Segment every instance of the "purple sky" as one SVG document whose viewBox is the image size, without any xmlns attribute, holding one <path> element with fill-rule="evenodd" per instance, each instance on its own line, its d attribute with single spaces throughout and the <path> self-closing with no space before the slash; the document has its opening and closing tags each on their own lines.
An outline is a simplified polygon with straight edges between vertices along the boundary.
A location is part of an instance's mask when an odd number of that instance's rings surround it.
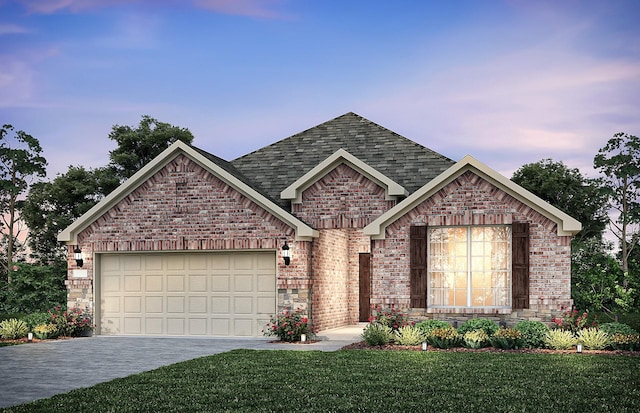
<svg viewBox="0 0 640 413">
<path fill-rule="evenodd" d="M 66 172 L 68 165 L 105 166 L 110 152 L 115 146 L 107 137 L 114 124 L 137 126 L 143 114 L 193 131 L 195 145 L 229 160 L 340 115 L 352 111 L 458 161 L 468 153 L 507 176 L 524 164 L 551 157 L 592 176 L 593 155 L 618 131 L 640 134 L 640 0 L 583 1 L 579 0 L 427 1 L 317 0 L 0 0 L 0 120 L 40 139 L 51 177 Z"/>
</svg>

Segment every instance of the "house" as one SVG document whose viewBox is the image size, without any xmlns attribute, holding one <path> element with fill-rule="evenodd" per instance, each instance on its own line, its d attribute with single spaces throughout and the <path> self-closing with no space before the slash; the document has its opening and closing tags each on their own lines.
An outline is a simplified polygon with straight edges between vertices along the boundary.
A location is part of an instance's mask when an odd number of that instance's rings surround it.
<svg viewBox="0 0 640 413">
<path fill-rule="evenodd" d="M 318 331 L 366 321 L 375 305 L 408 309 L 415 318 L 435 318 L 455 322 L 474 317 L 488 317 L 510 325 L 522 319 L 549 321 L 562 306 L 571 306 L 570 241 L 582 224 L 470 156 L 456 162 L 351 112 L 341 116 L 229 162 L 192 146 L 175 143 L 58 235 L 69 248 L 68 305 L 92 308 L 100 334 L 258 336 L 272 314 L 287 308 L 305 308 Z"/>
</svg>

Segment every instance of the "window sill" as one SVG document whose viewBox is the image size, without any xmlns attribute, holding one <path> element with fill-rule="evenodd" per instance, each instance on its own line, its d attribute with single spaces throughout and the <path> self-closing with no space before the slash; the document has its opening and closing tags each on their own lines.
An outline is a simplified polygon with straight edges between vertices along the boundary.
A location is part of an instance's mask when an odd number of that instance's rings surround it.
<svg viewBox="0 0 640 413">
<path fill-rule="evenodd" d="M 484 308 L 476 307 L 474 308 L 464 307 L 436 308 L 431 307 L 425 309 L 426 313 L 435 314 L 512 314 L 512 307 L 500 308 Z"/>
</svg>

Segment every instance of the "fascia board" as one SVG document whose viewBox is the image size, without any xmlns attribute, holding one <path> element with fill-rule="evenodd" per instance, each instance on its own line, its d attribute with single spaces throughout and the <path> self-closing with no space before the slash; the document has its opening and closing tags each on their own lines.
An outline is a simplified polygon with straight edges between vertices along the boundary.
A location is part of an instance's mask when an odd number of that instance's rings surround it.
<svg viewBox="0 0 640 413">
<path fill-rule="evenodd" d="M 373 181 L 385 189 L 385 198 L 388 200 L 394 200 L 401 196 L 407 196 L 408 192 L 404 187 L 378 171 L 345 150 L 340 149 L 334 153 L 297 180 L 292 184 L 281 192 L 281 199 L 292 200 L 293 203 L 302 203 L 302 193 L 329 172 L 342 163 L 346 164 Z"/>
<path fill-rule="evenodd" d="M 364 228 L 364 233 L 374 239 L 384 239 L 386 227 L 401 217 L 438 191 L 463 173 L 469 170 L 501 189 L 516 199 L 532 208 L 546 217 L 557 223 L 557 235 L 562 236 L 573 236 L 581 230 L 581 223 L 560 210 L 472 157 L 468 155 L 401 202 Z"/>
<path fill-rule="evenodd" d="M 287 212 L 252 188 L 183 142 L 177 141 L 150 162 L 144 167 L 59 234 L 58 241 L 73 244 L 77 243 L 77 234 L 93 223 L 97 219 L 159 170 L 182 153 L 188 156 L 203 167 L 282 221 L 296 229 L 296 240 L 308 240 L 319 237 L 318 232 Z"/>
</svg>

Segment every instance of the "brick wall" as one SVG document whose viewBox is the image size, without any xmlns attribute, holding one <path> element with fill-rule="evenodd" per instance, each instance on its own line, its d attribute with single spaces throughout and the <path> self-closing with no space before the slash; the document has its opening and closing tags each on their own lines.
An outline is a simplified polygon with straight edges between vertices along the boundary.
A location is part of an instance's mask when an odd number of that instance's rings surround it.
<svg viewBox="0 0 640 413">
<path fill-rule="evenodd" d="M 123 199 L 78 235 L 78 241 L 84 256 L 84 268 L 88 273 L 87 279 L 75 279 L 72 274 L 76 267 L 72 252 L 69 258 L 68 300 L 70 305 L 91 306 L 92 296 L 85 291 L 92 287 L 93 271 L 93 253 L 104 252 L 151 251 L 247 250 L 270 249 L 279 251 L 285 239 L 289 242 L 293 258 L 290 266 L 286 266 L 278 259 L 277 277 L 278 289 L 291 290 L 310 287 L 309 271 L 311 242 L 293 242 L 294 230 L 284 223 L 185 156 L 178 156 Z"/>
<path fill-rule="evenodd" d="M 544 314 L 572 304 L 570 293 L 570 237 L 557 236 L 556 224 L 471 172 L 466 172 L 387 228 L 386 239 L 372 241 L 372 304 L 387 306 L 392 304 L 406 309 L 409 304 L 409 226 L 414 225 L 464 225 L 509 224 L 515 221 L 530 222 L 530 309 Z M 452 310 L 440 309 L 427 309 L 427 313 L 431 313 L 433 317 L 441 317 L 432 313 L 450 314 Z M 510 310 L 488 310 L 490 314 L 512 313 Z M 485 311 L 466 309 L 461 313 L 471 315 Z"/>
<path fill-rule="evenodd" d="M 317 229 L 363 228 L 395 205 L 395 201 L 386 201 L 385 196 L 385 189 L 345 164 L 341 164 L 302 193 L 302 203 L 292 205 L 292 213 L 307 224 Z"/>
</svg>

